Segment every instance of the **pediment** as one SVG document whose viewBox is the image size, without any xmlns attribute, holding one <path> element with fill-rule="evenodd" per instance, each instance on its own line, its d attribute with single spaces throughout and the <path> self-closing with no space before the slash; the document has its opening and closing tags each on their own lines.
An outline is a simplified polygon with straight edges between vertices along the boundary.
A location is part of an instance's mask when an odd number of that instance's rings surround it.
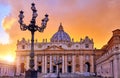
<svg viewBox="0 0 120 78">
<path fill-rule="evenodd" d="M 65 50 L 60 46 L 52 45 L 54 46 L 47 47 L 45 50 Z"/>
</svg>

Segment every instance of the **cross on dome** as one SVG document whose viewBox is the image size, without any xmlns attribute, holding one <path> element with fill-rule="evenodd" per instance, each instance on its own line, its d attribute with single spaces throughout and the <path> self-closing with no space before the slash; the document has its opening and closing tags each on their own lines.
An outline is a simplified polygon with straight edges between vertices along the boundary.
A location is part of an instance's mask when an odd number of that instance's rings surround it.
<svg viewBox="0 0 120 78">
<path fill-rule="evenodd" d="M 64 31 L 62 24 L 61 22 L 58 30 L 59 31 Z"/>
</svg>

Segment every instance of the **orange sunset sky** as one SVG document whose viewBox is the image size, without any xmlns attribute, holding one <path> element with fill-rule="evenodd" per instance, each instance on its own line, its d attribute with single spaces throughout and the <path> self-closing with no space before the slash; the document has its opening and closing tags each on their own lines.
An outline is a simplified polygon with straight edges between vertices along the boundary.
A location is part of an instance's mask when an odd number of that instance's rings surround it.
<svg viewBox="0 0 120 78">
<path fill-rule="evenodd" d="M 46 13 L 49 14 L 49 19 L 50 19 L 44 32 L 42 33 L 36 32 L 35 35 L 35 39 L 37 39 L 40 43 L 42 40 L 47 38 L 48 42 L 49 41 L 53 34 L 57 31 L 61 21 L 64 28 L 64 30 L 72 37 L 70 38 L 74 38 L 74 41 L 80 41 L 80 38 L 84 38 L 85 36 L 89 36 L 89 38 L 93 38 L 94 42 L 96 48 L 100 48 L 108 42 L 112 35 L 112 31 L 116 29 L 120 29 L 120 0 L 0 0 L 0 58 L 4 59 L 10 56 L 13 58 L 15 58 L 15 53 L 17 40 L 21 40 L 24 37 L 26 40 L 31 39 L 31 33 L 28 31 L 21 31 L 19 27 L 18 19 L 19 11 L 22 10 L 24 11 L 24 17 L 25 15 L 24 22 L 25 23 L 28 25 L 31 19 L 32 13 L 31 9 L 31 4 L 33 1 L 36 5 L 38 15 L 37 19 L 37 23 L 40 27 L 41 21 L 41 19 L 45 17 L 44 16 Z"/>
</svg>

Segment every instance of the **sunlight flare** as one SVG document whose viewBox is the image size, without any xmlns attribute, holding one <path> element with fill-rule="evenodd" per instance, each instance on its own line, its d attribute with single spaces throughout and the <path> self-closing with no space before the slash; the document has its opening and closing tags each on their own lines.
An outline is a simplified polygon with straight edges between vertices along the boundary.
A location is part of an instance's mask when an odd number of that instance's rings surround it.
<svg viewBox="0 0 120 78">
<path fill-rule="evenodd" d="M 9 62 L 14 62 L 14 57 L 12 55 L 8 55 L 4 57 L 4 61 L 5 60 Z"/>
<path fill-rule="evenodd" d="M 5 32 L 1 32 L 0 35 L 1 39 L 0 37 L 0 44 L 9 44 L 10 41 L 9 34 Z"/>
</svg>

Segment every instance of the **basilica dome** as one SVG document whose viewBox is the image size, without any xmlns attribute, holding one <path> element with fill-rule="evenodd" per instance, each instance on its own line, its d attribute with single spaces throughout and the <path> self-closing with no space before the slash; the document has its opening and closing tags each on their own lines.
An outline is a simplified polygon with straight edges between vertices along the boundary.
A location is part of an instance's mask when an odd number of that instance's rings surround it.
<svg viewBox="0 0 120 78">
<path fill-rule="evenodd" d="M 70 42 L 71 41 L 70 37 L 64 30 L 62 24 L 60 24 L 58 31 L 52 36 L 51 41 L 52 42 Z"/>
</svg>

